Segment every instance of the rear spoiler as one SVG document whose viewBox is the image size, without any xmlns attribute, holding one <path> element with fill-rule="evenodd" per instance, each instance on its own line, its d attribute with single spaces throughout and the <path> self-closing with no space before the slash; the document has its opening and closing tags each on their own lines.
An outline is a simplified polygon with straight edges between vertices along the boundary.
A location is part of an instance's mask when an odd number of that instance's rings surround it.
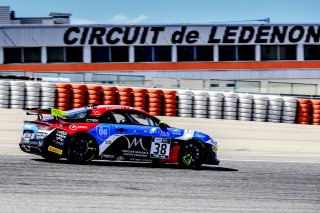
<svg viewBox="0 0 320 213">
<path fill-rule="evenodd" d="M 43 118 L 43 114 L 49 114 L 54 117 L 57 118 L 55 117 L 61 116 L 65 116 L 67 115 L 65 111 L 53 108 L 50 108 L 46 109 L 30 109 L 26 111 L 26 114 L 29 115 L 36 115 L 38 116 L 38 120 L 42 120 Z"/>
</svg>

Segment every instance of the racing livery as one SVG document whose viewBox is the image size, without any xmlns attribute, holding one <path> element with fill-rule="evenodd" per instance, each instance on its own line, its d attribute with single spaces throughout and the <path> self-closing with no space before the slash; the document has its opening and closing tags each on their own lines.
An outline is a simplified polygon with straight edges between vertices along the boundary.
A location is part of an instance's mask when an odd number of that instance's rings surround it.
<svg viewBox="0 0 320 213">
<path fill-rule="evenodd" d="M 154 116 L 140 109 L 126 106 L 114 105 L 99 105 L 99 106 L 79 108 L 67 111 L 63 111 L 55 109 L 41 110 L 43 109 L 33 110 L 27 114 L 38 114 L 38 119 L 34 121 L 24 121 L 23 134 L 19 145 L 22 151 L 29 153 L 40 155 L 50 161 L 55 161 L 65 157 L 69 162 L 82 163 L 100 159 L 123 161 L 138 161 L 160 163 L 178 163 L 180 167 L 189 168 L 199 168 L 203 164 L 219 165 L 219 161 L 217 157 L 217 142 L 207 135 L 202 132 L 171 127 Z M 43 117 L 43 114 L 51 114 L 51 116 Z"/>
</svg>

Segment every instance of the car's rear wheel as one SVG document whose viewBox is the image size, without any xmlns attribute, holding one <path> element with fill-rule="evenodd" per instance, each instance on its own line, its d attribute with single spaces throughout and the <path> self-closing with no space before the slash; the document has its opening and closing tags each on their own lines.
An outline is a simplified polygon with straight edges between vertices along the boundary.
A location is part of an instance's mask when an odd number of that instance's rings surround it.
<svg viewBox="0 0 320 213">
<path fill-rule="evenodd" d="M 94 159 L 97 153 L 98 149 L 97 143 L 93 137 L 87 134 L 78 134 L 71 139 L 70 142 L 68 150 L 67 157 L 68 161 L 72 162 L 73 163 L 85 163 L 90 161 Z"/>
<path fill-rule="evenodd" d="M 185 168 L 196 169 L 200 168 L 203 162 L 204 156 L 204 147 L 202 143 L 197 141 L 191 141 L 186 143 L 181 146 L 179 154 L 178 163 L 181 168 Z"/>
</svg>

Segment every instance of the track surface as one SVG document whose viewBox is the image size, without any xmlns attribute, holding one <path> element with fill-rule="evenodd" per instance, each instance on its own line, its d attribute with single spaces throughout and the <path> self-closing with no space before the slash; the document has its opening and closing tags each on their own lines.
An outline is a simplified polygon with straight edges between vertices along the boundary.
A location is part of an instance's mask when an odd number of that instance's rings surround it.
<svg viewBox="0 0 320 213">
<path fill-rule="evenodd" d="M 199 129 L 210 133 L 214 132 L 220 143 L 220 157 L 222 161 L 221 166 L 205 166 L 200 170 L 187 170 L 179 169 L 174 165 L 164 165 L 160 167 L 154 167 L 150 164 L 99 161 L 95 161 L 88 165 L 72 165 L 63 160 L 58 163 L 47 162 L 36 156 L 24 154 L 18 149 L 17 145 L 21 134 L 22 120 L 26 119 L 22 112 L 13 110 L 1 110 L 0 123 L 0 212 L 185 212 L 315 212 L 320 212 L 320 156 L 319 127 L 294 125 L 262 124 L 253 122 L 198 120 L 192 123 L 187 119 L 171 119 L 170 123 L 183 127 L 194 125 L 193 129 Z"/>
</svg>

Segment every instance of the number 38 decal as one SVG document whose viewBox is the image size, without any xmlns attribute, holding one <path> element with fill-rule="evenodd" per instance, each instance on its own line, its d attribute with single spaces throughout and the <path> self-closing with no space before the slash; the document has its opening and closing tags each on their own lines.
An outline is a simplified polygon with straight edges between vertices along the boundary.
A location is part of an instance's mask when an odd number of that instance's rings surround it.
<svg viewBox="0 0 320 213">
<path fill-rule="evenodd" d="M 169 158 L 170 146 L 170 140 L 162 138 L 153 138 L 151 146 L 150 155 L 151 158 L 167 159 Z"/>
</svg>

